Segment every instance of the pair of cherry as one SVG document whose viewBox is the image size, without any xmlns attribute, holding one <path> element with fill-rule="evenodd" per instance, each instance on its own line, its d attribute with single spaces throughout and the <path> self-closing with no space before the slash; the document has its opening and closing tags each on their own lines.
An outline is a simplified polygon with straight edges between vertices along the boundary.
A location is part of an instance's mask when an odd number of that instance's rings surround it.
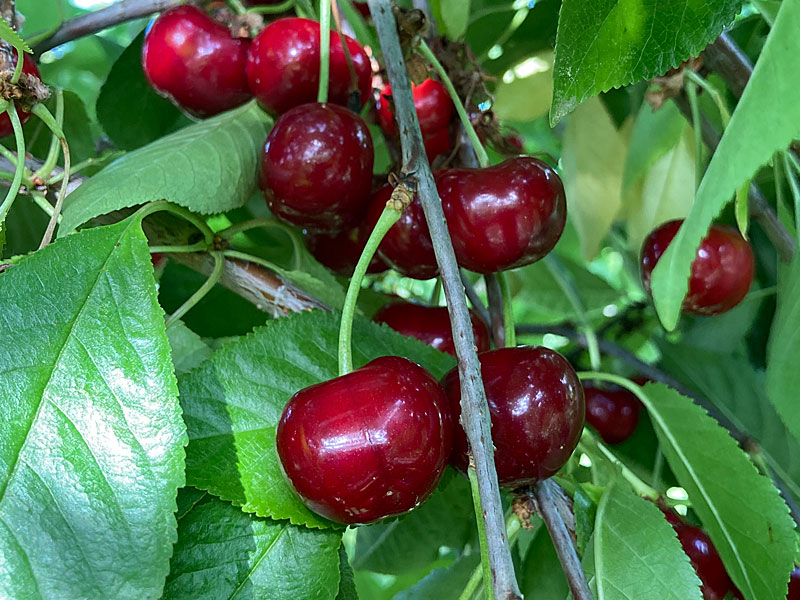
<svg viewBox="0 0 800 600">
<path fill-rule="evenodd" d="M 142 62 L 145 75 L 154 89 L 191 113 L 201 117 L 207 117 L 239 106 L 254 96 L 267 111 L 282 114 L 293 107 L 316 100 L 319 79 L 320 43 L 320 24 L 314 21 L 293 17 L 279 19 L 267 25 L 254 39 L 233 37 L 229 28 L 195 6 L 183 5 L 165 11 L 155 20 L 147 34 L 143 48 Z M 331 32 L 329 94 L 330 102 L 360 108 L 368 98 L 371 90 L 371 68 L 369 59 L 360 44 L 348 36 L 341 35 L 347 47 L 347 55 L 338 34 Z"/>
</svg>

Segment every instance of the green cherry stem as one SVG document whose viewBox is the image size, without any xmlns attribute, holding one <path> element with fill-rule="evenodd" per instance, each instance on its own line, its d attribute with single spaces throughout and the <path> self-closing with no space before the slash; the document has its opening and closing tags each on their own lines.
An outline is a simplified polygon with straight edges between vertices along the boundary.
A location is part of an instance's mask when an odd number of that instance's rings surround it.
<svg viewBox="0 0 800 600">
<path fill-rule="evenodd" d="M 370 235 L 362 252 L 350 281 L 343 306 L 338 343 L 338 353 L 339 375 L 349 374 L 353 370 L 352 347 L 351 343 L 352 333 L 352 326 L 359 292 L 368 267 L 380 243 L 387 232 L 399 219 L 401 215 L 401 211 L 387 204 Z"/>
<path fill-rule="evenodd" d="M 227 3 L 236 14 L 239 15 L 246 14 L 247 10 L 244 6 L 240 0 L 227 0 Z"/>
<path fill-rule="evenodd" d="M 11 206 L 16 198 L 21 185 L 25 166 L 24 162 L 25 152 L 25 142 L 20 120 L 15 107 L 13 100 L 9 100 L 6 112 L 11 122 L 15 137 L 17 149 L 17 162 L 13 180 L 5 198 L 0 206 L 0 225 L 2 225 Z"/>
<path fill-rule="evenodd" d="M 168 245 L 162 246 L 150 246 L 150 253 L 188 253 L 209 251 L 208 245 L 204 241 L 189 245 L 175 246 Z"/>
<path fill-rule="evenodd" d="M 48 153 L 43 164 L 35 173 L 34 175 L 46 180 L 57 164 L 58 159 L 61 146 L 59 137 L 54 133 L 52 137 Z M 63 90 L 60 88 L 56 88 L 56 112 L 55 119 L 61 129 L 63 125 L 64 109 Z"/>
<path fill-rule="evenodd" d="M 33 199 L 35 204 L 49 217 L 53 217 L 55 213 L 54 207 L 49 203 L 44 195 L 40 192 L 33 190 L 31 190 L 30 194 Z M 62 216 L 58 214 L 57 219 L 60 223 L 61 217 Z"/>
<path fill-rule="evenodd" d="M 491 563 L 489 558 L 487 536 L 483 516 L 480 509 L 481 505 L 478 489 L 477 473 L 470 457 L 470 464 L 467 470 L 476 516 L 476 522 L 478 526 L 479 542 L 481 557 L 481 561 L 482 579 L 484 583 L 484 592 L 487 600 L 494 600 L 494 591 L 492 587 L 488 582 L 492 581 Z"/>
<path fill-rule="evenodd" d="M 217 235 L 223 239 L 227 240 L 231 240 L 238 234 L 255 228 L 278 229 L 281 231 L 290 239 L 295 257 L 295 270 L 299 270 L 302 266 L 303 244 L 297 231 L 273 219 L 263 218 L 256 218 L 234 224 L 218 232 Z"/>
<path fill-rule="evenodd" d="M 321 103 L 326 102 L 328 97 L 329 75 L 330 51 L 331 0 L 320 0 L 320 68 L 319 83 L 317 101 Z"/>
<path fill-rule="evenodd" d="M 14 72 L 10 80 L 10 84 L 17 84 L 21 77 L 23 71 L 24 61 L 24 57 L 22 48 L 15 46 L 14 47 L 17 53 L 17 62 L 15 66 Z"/>
<path fill-rule="evenodd" d="M 516 347 L 516 331 L 513 313 L 513 306 L 509 286 L 505 272 L 499 272 L 496 274 L 501 291 L 503 310 L 503 317 L 505 336 L 505 347 Z"/>
<path fill-rule="evenodd" d="M 287 0 L 279 4 L 273 5 L 258 6 L 252 7 L 247 10 L 248 13 L 275 14 L 284 12 L 293 8 L 295 4 L 295 0 Z"/>
<path fill-rule="evenodd" d="M 60 124 L 43 104 L 36 104 L 31 112 L 41 119 L 59 141 L 61 145 L 64 157 L 64 177 L 62 180 L 61 189 L 56 202 L 53 215 L 51 217 L 39 247 L 40 250 L 49 244 L 54 233 L 67 191 L 69 183 L 71 161 L 71 157 L 67 141 Z"/>
<path fill-rule="evenodd" d="M 213 251 L 211 254 L 215 262 L 214 268 L 211 274 L 201 287 L 176 310 L 169 317 L 166 321 L 166 328 L 169 328 L 183 316 L 201 300 L 219 281 L 223 272 L 225 263 L 223 254 L 219 251 Z"/>
<path fill-rule="evenodd" d="M 455 89 L 446 71 L 424 40 L 420 40 L 418 48 L 419 53 L 433 66 L 446 88 L 455 107 L 462 124 L 471 142 L 477 158 L 480 167 L 487 167 L 490 163 L 488 155 L 479 138 Z"/>
<path fill-rule="evenodd" d="M 697 96 L 697 85 L 693 82 L 688 82 L 685 87 L 690 106 L 694 136 L 696 170 L 695 183 L 697 188 L 702 178 L 703 170 L 703 145 L 699 103 Z"/>
<path fill-rule="evenodd" d="M 169 202 L 165 200 L 160 200 L 148 204 L 139 209 L 133 216 L 141 220 L 152 214 L 163 211 L 169 212 L 193 224 L 203 235 L 207 249 L 213 248 L 215 238 L 214 233 L 205 221 L 195 215 L 185 208 Z"/>
</svg>

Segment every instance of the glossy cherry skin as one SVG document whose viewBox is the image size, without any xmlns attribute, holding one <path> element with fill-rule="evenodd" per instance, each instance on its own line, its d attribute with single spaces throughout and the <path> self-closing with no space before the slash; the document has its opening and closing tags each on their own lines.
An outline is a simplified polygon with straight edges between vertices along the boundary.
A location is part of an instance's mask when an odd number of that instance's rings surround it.
<svg viewBox="0 0 800 600">
<path fill-rule="evenodd" d="M 333 104 L 310 103 L 293 108 L 277 120 L 267 139 L 262 157 L 260 184 L 269 207 L 275 215 L 292 224 L 318 231 L 334 232 L 353 226 L 364 214 L 372 185 L 373 145 L 367 126 L 360 117 L 346 108 Z"/>
<path fill-rule="evenodd" d="M 438 269 L 432 243 L 420 201 L 416 198 L 387 233 L 378 248 L 379 255 L 391 266 L 401 274 L 416 279 L 430 279 L 438 274 Z M 368 236 L 377 222 L 392 192 L 392 186 L 386 185 L 374 192 L 370 200 L 361 235 Z"/>
<path fill-rule="evenodd" d="M 788 587 L 787 600 L 800 600 L 800 567 L 795 567 L 791 574 L 789 583 Z"/>
<path fill-rule="evenodd" d="M 249 52 L 246 71 L 250 88 L 253 94 L 269 112 L 282 113 L 296 106 L 315 101 L 317 97 L 319 78 L 320 44 L 320 26 L 317 22 L 301 18 L 290 17 L 277 20 L 267 25 L 254 39 Z M 357 81 L 353 84 L 346 56 L 338 35 L 332 30 L 330 38 L 330 73 L 328 99 L 331 103 L 350 106 L 352 92 L 359 92 L 361 107 L 369 97 L 371 89 L 371 68 L 369 59 L 360 44 L 348 36 L 344 36 L 352 61 Z"/>
<path fill-rule="evenodd" d="M 560 470 L 567 461 L 578 443 L 585 419 L 585 405 L 582 385 L 568 361 L 555 351 L 542 347 L 520 346 L 489 351 L 480 354 L 479 358 L 492 424 L 492 438 L 495 448 L 495 462 L 500 486 L 514 488 L 548 478 Z M 443 385 L 453 407 L 454 422 L 459 423 L 461 393 L 457 367 L 444 376 Z M 456 427 L 452 464 L 464 473 L 468 465 L 468 443 L 463 428 Z"/>
<path fill-rule="evenodd" d="M 688 293 L 683 303 L 683 310 L 689 313 L 701 315 L 715 315 L 723 313 L 735 307 L 746 295 L 751 285 L 754 274 L 754 256 L 749 244 L 736 229 L 726 226 L 712 225 L 697 251 L 696 257 L 692 264 Z M 677 233 L 683 221 L 675 220 L 661 225 L 646 238 L 643 245 L 641 260 L 641 271 L 643 283 L 650 293 L 651 274 L 661 256 Z"/>
<path fill-rule="evenodd" d="M 418 85 L 411 84 L 414 103 L 423 137 L 447 128 L 453 113 L 453 104 L 444 85 L 436 80 L 428 79 Z M 389 134 L 395 134 L 397 130 L 394 117 L 391 86 L 387 84 L 381 91 L 377 107 L 378 122 L 383 131 Z"/>
<path fill-rule="evenodd" d="M 682 524 L 674 527 L 681 545 L 702 583 L 701 590 L 703 594 L 704 600 L 724 600 L 729 591 L 733 592 L 734 586 L 717 551 L 707 534 L 697 527 L 687 524 Z"/>
<path fill-rule="evenodd" d="M 601 388 L 588 383 L 584 383 L 584 390 L 586 406 L 586 420 L 600 435 L 607 444 L 616 444 L 626 441 L 634 432 L 639 420 L 640 403 L 634 394 L 623 388 Z"/>
<path fill-rule="evenodd" d="M 439 155 L 447 154 L 451 151 L 452 147 L 449 130 L 447 128 L 443 128 L 423 138 L 423 143 L 427 157 L 430 163 Z"/>
<path fill-rule="evenodd" d="M 305 237 L 307 247 L 313 256 L 322 264 L 338 275 L 350 277 L 352 275 L 363 250 L 366 238 L 362 237 L 358 226 L 341 232 L 332 234 L 308 232 Z M 367 273 L 372 274 L 380 273 L 389 269 L 388 265 L 376 254 L 371 261 L 367 269 Z"/>
<path fill-rule="evenodd" d="M 456 356 L 449 315 L 446 307 L 434 307 L 404 302 L 386 304 L 374 315 L 373 320 L 379 323 L 384 323 L 394 330 L 407 336 L 415 338 L 441 351 Z M 474 311 L 470 311 L 471 322 L 477 351 L 482 352 L 490 349 L 490 330 Z"/>
<path fill-rule="evenodd" d="M 23 73 L 41 78 L 39 71 L 33 59 L 26 53 L 23 59 L 23 65 L 22 69 Z M 13 134 L 13 127 L 7 113 L 3 112 L 0 116 L 0 137 L 5 137 Z M 16 106 L 16 111 L 22 125 L 26 123 L 32 114 L 27 112 Z M 13 68 L 17 66 L 17 53 L 14 51 L 12 61 Z"/>
<path fill-rule="evenodd" d="M 539 260 L 553 248 L 560 237 L 566 221 L 566 203 L 563 185 L 555 171 L 545 163 L 532 157 L 515 157 L 506 160 L 498 165 L 482 169 L 447 169 L 437 173 L 436 181 L 458 262 L 463 267 L 472 271 L 485 274 L 522 266 Z"/>
<path fill-rule="evenodd" d="M 231 109 L 242 104 L 251 98 L 245 75 L 245 68 L 250 40 L 232 38 L 229 31 L 223 24 L 215 21 L 198 7 L 183 5 L 166 11 L 157 18 L 148 32 L 143 45 L 142 63 L 144 72 L 150 84 L 155 90 L 192 114 L 205 117 Z"/>
<path fill-rule="evenodd" d="M 303 389 L 292 397 L 284 409 L 277 430 L 277 449 L 285 474 L 308 507 L 330 520 L 348 524 L 370 523 L 388 516 L 404 513 L 424 501 L 434 490 L 446 466 L 452 446 L 453 422 L 447 399 L 440 385 L 427 370 L 404 358 L 388 356 L 376 359 L 349 374 Z"/>
</svg>

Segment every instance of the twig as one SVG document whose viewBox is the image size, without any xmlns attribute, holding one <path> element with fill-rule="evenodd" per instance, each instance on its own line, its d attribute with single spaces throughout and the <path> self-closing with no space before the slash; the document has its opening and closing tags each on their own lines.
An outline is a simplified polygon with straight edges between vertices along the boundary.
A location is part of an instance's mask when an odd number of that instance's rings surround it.
<svg viewBox="0 0 800 600">
<path fill-rule="evenodd" d="M 491 585 L 496 600 L 508 600 L 521 598 L 516 580 L 505 528 L 505 523 L 494 461 L 489 412 L 480 372 L 480 366 L 474 347 L 474 339 L 463 287 L 439 197 L 425 153 L 397 30 L 397 26 L 391 5 L 387 0 L 368 0 L 369 6 L 381 45 L 393 94 L 401 139 L 403 159 L 403 172 L 416 178 L 419 195 L 433 243 L 451 320 L 462 388 L 462 421 L 474 459 L 492 577 Z"/>
<path fill-rule="evenodd" d="M 123 0 L 104 9 L 85 14 L 66 21 L 50 36 L 36 44 L 33 49 L 37 56 L 55 47 L 78 38 L 96 33 L 110 27 L 182 4 L 185 0 Z"/>
<path fill-rule="evenodd" d="M 703 58 L 705 66 L 719 74 L 726 82 L 731 90 L 737 97 L 741 96 L 753 71 L 753 65 L 748 56 L 744 53 L 727 33 L 723 32 L 714 42 L 707 47 L 703 53 Z"/>
<path fill-rule="evenodd" d="M 565 574 L 572 595 L 575 600 L 593 600 L 593 596 L 590 590 L 571 537 L 563 520 L 557 508 L 555 495 L 560 491 L 558 484 L 550 478 L 536 483 L 530 488 L 538 511 L 544 521 Z"/>
<path fill-rule="evenodd" d="M 491 327 L 491 318 L 489 312 L 479 296 L 473 285 L 465 274 L 460 272 L 462 284 L 464 286 L 466 295 L 472 306 L 472 310 L 476 312 L 485 325 L 489 328 Z"/>
</svg>

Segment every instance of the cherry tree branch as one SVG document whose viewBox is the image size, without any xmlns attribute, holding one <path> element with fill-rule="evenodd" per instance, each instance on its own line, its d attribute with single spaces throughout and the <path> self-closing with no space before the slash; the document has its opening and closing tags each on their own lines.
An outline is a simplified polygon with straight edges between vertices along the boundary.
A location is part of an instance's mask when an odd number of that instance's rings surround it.
<svg viewBox="0 0 800 600">
<path fill-rule="evenodd" d="M 515 575 L 506 533 L 504 516 L 494 462 L 489 412 L 480 372 L 480 366 L 474 347 L 474 339 L 463 287 L 441 204 L 425 153 L 397 30 L 397 26 L 391 3 L 386 0 L 367 0 L 381 45 L 393 94 L 401 138 L 403 174 L 416 179 L 419 198 L 425 214 L 442 280 L 453 332 L 462 391 L 462 423 L 468 438 L 475 465 L 492 578 L 491 586 L 496 600 L 509 600 L 521 598 Z"/>
<path fill-rule="evenodd" d="M 55 47 L 78 38 L 96 33 L 110 27 L 132 20 L 150 15 L 184 3 L 187 0 L 123 0 L 106 8 L 85 14 L 66 21 L 50 36 L 36 44 L 33 49 L 37 56 Z"/>
</svg>

